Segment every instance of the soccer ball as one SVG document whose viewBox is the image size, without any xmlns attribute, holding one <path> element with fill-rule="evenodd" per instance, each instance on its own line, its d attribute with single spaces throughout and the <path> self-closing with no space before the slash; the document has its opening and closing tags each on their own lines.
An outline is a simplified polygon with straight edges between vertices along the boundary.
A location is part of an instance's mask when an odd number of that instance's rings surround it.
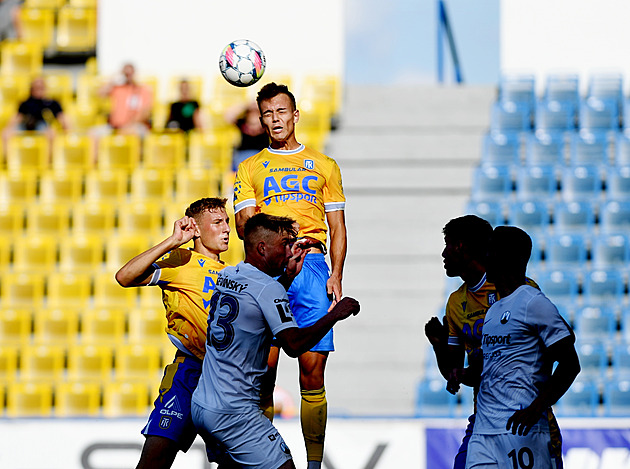
<svg viewBox="0 0 630 469">
<path fill-rule="evenodd" d="M 242 87 L 250 86 L 258 81 L 262 76 L 265 70 L 266 60 L 264 54 L 259 46 L 251 41 L 243 39 L 233 41 L 224 48 L 220 56 L 219 63 L 219 67 L 222 75 L 229 83 L 235 86 Z"/>
</svg>

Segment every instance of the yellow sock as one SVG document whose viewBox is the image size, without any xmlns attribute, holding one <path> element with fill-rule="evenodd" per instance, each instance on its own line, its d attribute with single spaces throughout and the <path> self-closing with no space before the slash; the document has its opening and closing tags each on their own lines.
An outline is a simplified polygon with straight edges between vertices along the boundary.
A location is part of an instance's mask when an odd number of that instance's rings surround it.
<svg viewBox="0 0 630 469">
<path fill-rule="evenodd" d="M 300 411 L 302 431 L 306 447 L 307 457 L 307 461 L 322 461 L 327 417 L 327 405 L 325 387 L 317 390 L 301 390 L 301 413 Z"/>
</svg>

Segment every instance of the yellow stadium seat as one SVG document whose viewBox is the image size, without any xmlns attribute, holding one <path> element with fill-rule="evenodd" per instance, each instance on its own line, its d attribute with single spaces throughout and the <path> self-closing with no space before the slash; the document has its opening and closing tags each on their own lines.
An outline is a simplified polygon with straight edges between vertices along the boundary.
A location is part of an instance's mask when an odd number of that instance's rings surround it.
<svg viewBox="0 0 630 469">
<path fill-rule="evenodd" d="M 188 165 L 191 169 L 202 170 L 215 169 L 220 172 L 224 172 L 231 168 L 232 152 L 232 144 L 228 139 L 215 133 L 205 132 L 198 132 L 192 131 L 189 136 L 189 158 Z"/>
<path fill-rule="evenodd" d="M 72 207 L 73 233 L 85 235 L 97 235 L 106 236 L 112 233 L 115 227 L 116 213 L 116 207 L 113 203 L 106 201 L 88 201 L 80 203 Z"/>
<path fill-rule="evenodd" d="M 0 344 L 8 346 L 20 348 L 27 345 L 31 341 L 32 329 L 32 312 L 28 307 L 20 308 L 10 308 L 6 306 L 0 309 Z"/>
<path fill-rule="evenodd" d="M 52 163 L 53 169 L 58 171 L 79 170 L 85 172 L 93 168 L 95 163 L 93 152 L 93 144 L 91 139 L 88 135 L 66 134 L 56 136 L 53 144 Z"/>
<path fill-rule="evenodd" d="M 52 9 L 56 10 L 63 6 L 66 0 L 25 0 L 24 4 L 26 7 L 33 8 L 48 9 Z"/>
<path fill-rule="evenodd" d="M 18 363 L 18 355 L 19 357 L 18 349 L 14 346 L 4 344 L 0 344 L 0 382 L 7 383 L 15 382 L 17 377 Z"/>
<path fill-rule="evenodd" d="M 13 171 L 27 170 L 42 171 L 49 167 L 49 144 L 47 138 L 42 134 L 35 132 L 23 132 L 25 133 L 15 134 L 8 139 L 7 146 L 6 160 L 8 170 Z"/>
<path fill-rule="evenodd" d="M 153 103 L 151 114 L 151 131 L 155 133 L 158 132 L 164 132 L 165 130 L 170 108 L 168 104 L 160 102 Z"/>
<path fill-rule="evenodd" d="M 122 203 L 126 200 L 128 191 L 128 182 L 129 176 L 127 171 L 123 169 L 98 169 L 100 170 L 89 171 L 85 177 L 85 198 L 86 202 L 97 202 Z"/>
<path fill-rule="evenodd" d="M 99 308 L 92 308 L 84 310 L 81 319 L 82 328 L 81 337 L 81 344 L 106 345 L 112 347 L 117 346 L 125 341 L 126 321 L 126 317 L 125 310 L 120 308 L 105 307 Z"/>
<path fill-rule="evenodd" d="M 15 239 L 20 236 L 21 236 L 24 228 L 24 208 L 18 204 L 10 204 L 2 202 L 0 205 L 0 236 L 4 238 Z"/>
<path fill-rule="evenodd" d="M 340 112 L 342 104 L 342 84 L 341 80 L 338 76 L 326 75 L 307 75 L 304 80 L 301 91 L 301 99 L 319 102 L 325 102 L 330 104 L 331 115 L 336 115 Z"/>
<path fill-rule="evenodd" d="M 134 202 L 120 206 L 118 212 L 118 227 L 120 233 L 139 234 L 152 235 L 163 232 L 162 217 L 162 203 L 155 201 L 134 201 Z"/>
<path fill-rule="evenodd" d="M 62 69 L 45 69 L 42 75 L 46 84 L 46 93 L 48 98 L 57 100 L 65 111 L 66 107 L 74 100 L 74 80 L 72 72 Z"/>
<path fill-rule="evenodd" d="M 128 135 L 116 134 L 100 137 L 98 145 L 98 150 L 97 165 L 99 169 L 123 169 L 129 172 L 133 171 L 139 164 L 140 158 L 140 138 L 136 135 Z"/>
<path fill-rule="evenodd" d="M 88 344 L 76 344 L 69 347 L 68 352 L 68 379 L 73 380 L 79 380 L 91 382 L 106 382 L 110 380 L 113 368 L 113 348 L 109 345 L 98 345 L 86 343 Z"/>
<path fill-rule="evenodd" d="M 136 168 L 131 175 L 131 180 L 130 195 L 132 201 L 171 201 L 173 198 L 173 176 L 172 171 L 162 168 Z"/>
<path fill-rule="evenodd" d="M 157 307 L 151 308 L 138 308 L 134 309 L 129 312 L 129 334 L 128 338 L 130 343 L 144 343 L 161 345 L 165 342 L 170 343 L 165 331 L 167 324 L 164 308 Z M 159 297 L 161 289 L 153 287 L 149 287 L 145 290 L 158 290 L 153 292 Z"/>
<path fill-rule="evenodd" d="M 19 104 L 25 100 L 29 96 L 30 79 L 29 75 L 19 74 L 0 74 L 0 102 L 11 111 L 11 116 L 16 114 Z"/>
<path fill-rule="evenodd" d="M 41 46 L 37 44 L 20 41 L 5 41 L 0 44 L 0 73 L 4 75 L 11 75 L 22 74 L 31 77 L 40 74 L 43 66 L 43 51 Z"/>
<path fill-rule="evenodd" d="M 48 170 L 40 173 L 40 193 L 39 198 L 42 203 L 55 203 L 71 205 L 78 202 L 82 198 L 83 184 L 83 174 L 78 170 Z"/>
<path fill-rule="evenodd" d="M 5 307 L 24 308 L 37 308 L 42 306 L 44 298 L 44 275 L 39 273 L 35 274 L 29 273 L 10 272 L 2 274 L 0 280 L 1 289 L 0 289 L 3 308 Z"/>
<path fill-rule="evenodd" d="M 35 346 L 42 345 L 46 345 L 63 344 L 68 345 L 77 342 L 79 330 L 79 319 L 80 317 L 78 309 L 65 308 L 45 308 L 37 310 L 34 316 L 34 328 L 33 341 Z"/>
<path fill-rule="evenodd" d="M 212 84 L 212 95 L 209 108 L 214 112 L 220 115 L 224 115 L 225 111 L 237 105 L 240 105 L 251 100 L 248 89 L 244 87 L 236 87 L 228 83 L 221 75 L 216 75 Z"/>
<path fill-rule="evenodd" d="M 12 236 L 4 234 L 0 232 L 0 271 L 5 271 L 11 268 L 11 256 L 13 241 L 14 238 Z M 0 224 L 2 221 L 2 217 L 0 212 Z"/>
<path fill-rule="evenodd" d="M 164 133 L 150 133 L 144 137 L 143 146 L 143 166 L 146 168 L 157 168 L 169 170 L 175 170 L 179 169 L 185 164 L 186 146 L 186 137 L 184 133 L 180 132 L 166 132 Z"/>
<path fill-rule="evenodd" d="M 54 415 L 58 417 L 95 417 L 100 415 L 101 411 L 100 400 L 101 402 L 101 387 L 99 383 L 78 381 L 60 382 L 55 387 L 55 400 Z"/>
<path fill-rule="evenodd" d="M 122 381 L 108 382 L 104 384 L 103 397 L 103 412 L 106 417 L 145 417 L 149 412 L 149 407 L 150 403 L 149 396 L 153 388 L 145 381 L 139 381 L 129 382 L 126 380 Z"/>
<path fill-rule="evenodd" d="M 95 103 L 86 103 L 79 101 L 75 102 L 72 102 L 64 108 L 64 113 L 69 123 L 70 128 L 75 132 L 84 133 L 88 133 L 93 128 L 105 125 L 107 122 L 107 117 L 105 113 L 100 111 L 98 105 Z"/>
<path fill-rule="evenodd" d="M 21 29 L 21 40 L 39 45 L 42 49 L 47 49 L 53 44 L 55 21 L 54 13 L 51 9 L 31 8 L 21 8 L 18 13 Z"/>
<path fill-rule="evenodd" d="M 116 379 L 126 379 L 130 380 L 139 379 L 154 380 L 157 385 L 159 382 L 159 378 L 162 373 L 161 351 L 159 346 L 146 344 L 125 344 L 115 349 L 114 373 Z"/>
<path fill-rule="evenodd" d="M 117 271 L 132 258 L 150 248 L 151 246 L 144 233 L 136 234 L 127 233 L 114 235 L 110 237 L 106 240 L 106 268 L 112 272 Z"/>
<path fill-rule="evenodd" d="M 56 46 L 59 51 L 70 52 L 86 52 L 96 50 L 97 28 L 96 9 L 78 8 L 69 5 L 61 7 L 58 12 L 57 25 Z"/>
<path fill-rule="evenodd" d="M 221 173 L 215 169 L 202 170 L 187 168 L 177 171 L 175 178 L 175 200 L 180 202 L 189 204 L 199 199 L 207 197 L 215 197 L 219 195 L 219 184 Z"/>
<path fill-rule="evenodd" d="M 67 0 L 68 5 L 69 5 L 76 8 L 90 8 L 94 9 L 97 8 L 98 0 Z"/>
<path fill-rule="evenodd" d="M 98 307 L 113 307 L 129 309 L 137 306 L 138 298 L 138 293 L 137 288 L 125 288 L 119 285 L 111 272 L 101 272 L 94 275 L 94 305 Z"/>
<path fill-rule="evenodd" d="M 67 234 L 70 226 L 70 214 L 68 205 L 57 203 L 39 203 L 36 202 L 28 204 L 26 212 L 26 230 L 29 235 L 47 235 L 62 236 Z"/>
<path fill-rule="evenodd" d="M 108 84 L 109 78 L 90 71 L 77 74 L 76 89 L 76 103 L 82 106 L 94 106 L 98 112 L 106 112 L 109 108 L 109 99 L 107 95 L 101 94 L 104 87 Z"/>
<path fill-rule="evenodd" d="M 103 266 L 104 256 L 104 247 L 102 238 L 97 233 L 89 234 L 83 233 L 74 234 L 60 243 L 59 252 L 59 268 L 60 272 L 82 274 L 93 273 L 101 270 Z M 106 232 L 102 231 L 102 236 L 106 236 Z"/>
<path fill-rule="evenodd" d="M 18 206 L 23 210 L 24 205 L 35 200 L 37 192 L 37 181 L 38 173 L 34 170 L 18 170 L 14 171 L 0 171 L 0 201 L 3 205 Z"/>
<path fill-rule="evenodd" d="M 89 275 L 78 273 L 57 272 L 49 274 L 47 285 L 47 305 L 53 307 L 59 308 L 86 307 L 90 304 L 91 290 L 91 280 Z"/>
<path fill-rule="evenodd" d="M 54 236 L 41 234 L 43 235 L 32 235 L 26 238 L 23 238 L 21 242 L 14 243 L 14 254 L 13 267 L 15 272 L 36 273 L 44 273 L 51 272 L 55 269 L 57 261 L 58 242 L 58 238 Z"/>
<path fill-rule="evenodd" d="M 20 360 L 20 372 L 19 376 L 20 380 L 52 382 L 63 379 L 65 359 L 65 346 L 57 345 L 45 345 L 41 344 L 28 347 L 21 351 Z"/>
<path fill-rule="evenodd" d="M 28 382 L 18 381 L 7 385 L 7 417 L 50 417 L 52 413 L 53 397 L 53 388 L 52 384 L 45 382 Z"/>
</svg>

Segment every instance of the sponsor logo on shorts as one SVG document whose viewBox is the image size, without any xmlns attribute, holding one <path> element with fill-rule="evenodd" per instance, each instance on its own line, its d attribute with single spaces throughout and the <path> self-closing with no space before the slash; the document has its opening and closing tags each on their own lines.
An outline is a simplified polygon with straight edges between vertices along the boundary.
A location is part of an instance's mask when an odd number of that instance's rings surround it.
<svg viewBox="0 0 630 469">
<path fill-rule="evenodd" d="M 290 449 L 288 447 L 285 443 L 286 442 L 282 441 L 280 446 L 282 451 L 286 454 L 289 455 L 291 455 Z"/>
<path fill-rule="evenodd" d="M 166 403 L 162 409 L 160 409 L 160 414 L 163 416 L 169 416 L 169 426 L 170 424 L 170 417 L 176 417 L 181 420 L 184 416 L 182 412 L 181 413 L 181 408 L 178 401 L 177 396 L 173 396 L 170 400 L 166 402 Z"/>
<path fill-rule="evenodd" d="M 280 436 L 279 432 L 275 432 L 275 433 L 268 435 L 268 437 L 270 441 L 274 441 L 279 438 L 280 438 Z"/>
<path fill-rule="evenodd" d="M 172 417 L 162 416 L 159 423 L 159 427 L 163 429 L 167 429 L 169 428 L 172 421 Z"/>
</svg>

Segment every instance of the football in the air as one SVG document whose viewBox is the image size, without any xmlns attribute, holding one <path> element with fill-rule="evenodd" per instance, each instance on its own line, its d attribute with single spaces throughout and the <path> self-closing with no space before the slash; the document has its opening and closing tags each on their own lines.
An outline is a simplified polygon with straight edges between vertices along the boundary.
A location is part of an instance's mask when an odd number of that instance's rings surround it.
<svg viewBox="0 0 630 469">
<path fill-rule="evenodd" d="M 229 83 L 235 86 L 242 87 L 250 86 L 258 81 L 262 76 L 265 70 L 266 62 L 265 56 L 262 50 L 258 45 L 248 39 L 234 40 L 224 48 L 220 56 L 219 67 L 222 75 Z"/>
</svg>

